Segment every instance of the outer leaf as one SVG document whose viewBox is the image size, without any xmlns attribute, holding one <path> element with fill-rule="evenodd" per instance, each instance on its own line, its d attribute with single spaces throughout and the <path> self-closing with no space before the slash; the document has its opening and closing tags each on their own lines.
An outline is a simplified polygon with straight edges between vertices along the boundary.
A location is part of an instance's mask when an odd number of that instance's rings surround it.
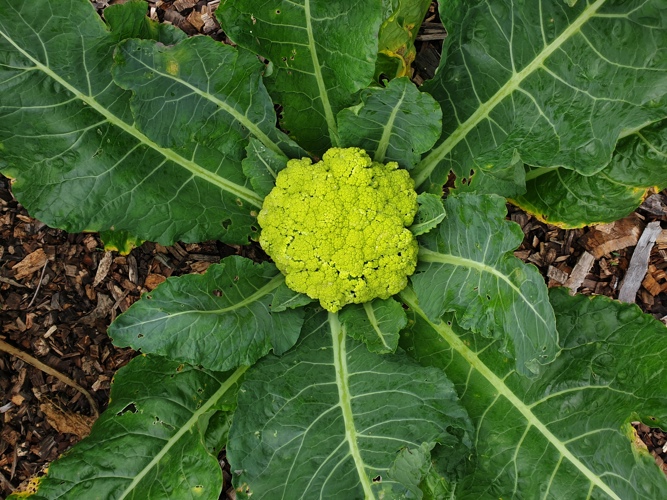
<svg viewBox="0 0 667 500">
<path fill-rule="evenodd" d="M 109 407 L 94 424 L 91 434 L 51 465 L 36 494 L 30 499 L 141 499 L 156 498 L 203 499 L 217 500 L 222 488 L 222 474 L 216 457 L 208 453 L 203 437 L 216 410 L 232 410 L 238 381 L 247 368 L 243 367 L 232 373 L 223 374 L 210 372 L 157 357 L 139 356 L 115 375 Z"/>
<path fill-rule="evenodd" d="M 645 448 L 636 447 L 630 421 L 637 420 L 664 428 L 667 423 L 667 373 L 664 368 L 667 339 L 664 325 L 639 310 L 635 305 L 622 304 L 603 297 L 570 297 L 564 289 L 554 289 L 551 296 L 557 315 L 561 352 L 553 363 L 546 366 L 540 378 L 532 380 L 518 375 L 494 346 L 496 342 L 442 323 L 430 321 L 409 293 L 403 295 L 419 318 L 404 345 L 420 362 L 441 367 L 454 380 L 462 401 L 476 423 L 477 471 L 456 486 L 457 499 L 504 498 L 588 498 L 625 500 L 667 498 L 667 480 Z"/>
<path fill-rule="evenodd" d="M 424 234 L 430 231 L 438 225 L 445 218 L 446 214 L 441 196 L 430 193 L 422 193 L 417 196 L 417 200 L 419 207 L 414 224 L 410 227 L 410 231 L 416 236 Z"/>
<path fill-rule="evenodd" d="M 661 189 L 667 186 L 667 121 L 664 120 L 636 132 L 620 141 L 611 162 L 602 170 L 593 176 L 585 177 L 576 172 L 560 168 L 552 169 L 538 169 L 528 172 L 527 193 L 514 200 L 522 208 L 534 214 L 541 219 L 560 226 L 570 228 L 617 220 L 629 214 L 639 206 L 650 188 L 657 186 Z"/>
<path fill-rule="evenodd" d="M 256 221 L 250 212 L 261 206 L 262 198 L 247 187 L 241 168 L 244 143 L 239 141 L 232 150 L 224 152 L 189 141 L 188 133 L 180 137 L 183 147 L 163 147 L 136 125 L 130 111 L 130 93 L 114 85 L 111 75 L 112 54 L 120 38 L 130 36 L 130 30 L 137 29 L 133 36 L 154 32 L 161 38 L 166 31 L 143 29 L 147 22 L 137 9 L 134 5 L 118 7 L 127 11 L 113 18 L 121 27 L 118 32 L 109 32 L 87 0 L 62 0 L 54 12 L 52 2 L 45 0 L 20 0 L 0 4 L 0 171 L 16 179 L 12 191 L 33 215 L 49 224 L 71 231 L 116 229 L 128 231 L 140 238 L 167 244 L 177 239 L 193 241 L 215 238 L 238 243 L 246 243 Z M 261 101 L 260 64 L 256 63 L 255 77 L 256 100 Z M 234 73 L 234 67 L 226 67 L 229 79 L 237 85 L 236 77 L 248 78 L 248 71 Z M 149 97 L 158 98 L 159 86 L 153 86 L 155 94 Z M 196 110 L 190 110 L 190 117 L 196 116 Z"/>
<path fill-rule="evenodd" d="M 134 304 L 109 327 L 108 333 L 117 346 L 130 346 L 145 353 L 153 353 L 216 370 L 227 370 L 242 365 L 249 365 L 272 350 L 280 355 L 293 346 L 299 335 L 304 316 L 303 310 L 286 310 L 280 313 L 271 312 L 270 305 L 274 298 L 274 291 L 284 283 L 284 276 L 270 263 L 254 264 L 251 260 L 234 256 L 224 259 L 220 265 L 211 265 L 204 275 L 188 275 L 169 279 Z"/>
<path fill-rule="evenodd" d="M 452 169 L 459 179 L 469 178 L 473 169 L 472 188 L 499 189 L 507 196 L 522 192 L 521 178 L 513 189 L 509 186 L 495 186 L 494 178 L 513 178 L 516 164 L 513 159 L 516 152 L 526 164 L 538 167 L 560 166 L 591 176 L 609 162 L 618 139 L 627 133 L 665 116 L 667 108 L 667 58 L 662 56 L 662 47 L 667 46 L 667 21 L 661 1 L 630 0 L 621 3 L 608 0 L 578 2 L 571 7 L 561 0 L 549 0 L 528 3 L 512 0 L 463 2 L 464 18 L 457 32 L 448 31 L 454 40 L 445 64 L 424 88 L 442 104 L 444 118 L 442 141 L 419 165 L 414 173 L 417 184 L 432 192 L 438 192 Z M 446 27 L 448 23 L 446 8 L 440 13 Z"/>
<path fill-rule="evenodd" d="M 511 252 L 519 246 L 524 236 L 518 225 L 505 220 L 506 210 L 504 200 L 498 196 L 462 194 L 448 197 L 444 204 L 448 215 L 436 231 L 422 237 L 417 271 L 411 278 L 422 308 L 429 317 L 436 321 L 446 312 L 454 310 L 459 325 L 485 335 L 491 335 L 511 344 L 518 372 L 525 375 L 538 374 L 541 365 L 552 361 L 556 353 L 557 335 L 554 314 L 548 299 L 546 286 L 542 277 L 534 266 L 524 264 Z"/>
<path fill-rule="evenodd" d="M 342 110 L 338 115 L 339 132 L 342 147 L 354 146 L 364 148 L 377 162 L 384 163 L 395 160 L 402 167 L 412 169 L 422 154 L 431 149 L 440 135 L 442 114 L 438 103 L 427 94 L 419 92 L 414 84 L 406 77 L 390 81 L 385 88 L 370 88 L 361 92 L 362 104 Z"/>
<path fill-rule="evenodd" d="M 260 4 L 252 0 L 228 0 L 215 11 L 226 32 L 236 43 L 268 59 L 273 64 L 273 74 L 265 82 L 275 100 L 284 106 L 282 125 L 307 150 L 319 156 L 331 146 L 339 146 L 338 131 L 335 118 L 339 110 L 353 103 L 355 93 L 369 84 L 373 77 L 375 60 L 377 53 L 377 36 L 381 20 L 381 0 L 358 1 L 354 0 L 299 0 L 295 1 L 269 0 Z"/>
<path fill-rule="evenodd" d="M 378 48 L 379 52 L 376 67 L 376 80 L 380 81 L 380 76 L 383 75 L 390 79 L 397 77 L 411 76 L 411 66 L 415 59 L 416 53 L 414 42 L 418 34 L 420 26 L 431 3 L 431 0 L 384 0 L 385 19 L 380 27 Z"/>
<path fill-rule="evenodd" d="M 281 357 L 269 356 L 258 363 L 248 375 L 239 396 L 239 406 L 232 425 L 227 452 L 233 470 L 241 472 L 235 479 L 236 486 L 251 493 L 253 498 L 338 498 L 353 499 L 392 498 L 406 491 L 404 487 L 388 477 L 388 471 L 404 447 L 417 448 L 424 442 L 442 442 L 451 448 L 451 460 L 457 462 L 466 451 L 467 418 L 458 405 L 450 383 L 438 372 L 412 364 L 404 353 L 380 356 L 369 352 L 364 345 L 353 341 L 339 323 L 337 315 L 319 313 L 310 318 L 304 327 L 304 334 L 295 348 Z"/>
<path fill-rule="evenodd" d="M 340 314 L 340 321 L 352 338 L 364 342 L 370 351 L 381 354 L 395 351 L 398 344 L 400 330 L 406 326 L 407 318 L 401 304 L 390 298 L 385 300 L 378 299 L 361 304 L 350 304 L 343 309 Z"/>
</svg>

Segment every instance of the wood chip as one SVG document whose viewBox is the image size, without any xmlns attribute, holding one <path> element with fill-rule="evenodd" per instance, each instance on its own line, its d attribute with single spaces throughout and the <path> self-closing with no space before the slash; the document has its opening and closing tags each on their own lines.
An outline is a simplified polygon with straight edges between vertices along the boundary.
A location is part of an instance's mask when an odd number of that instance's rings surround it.
<svg viewBox="0 0 667 500">
<path fill-rule="evenodd" d="M 95 287 L 101 282 L 105 279 L 110 269 L 113 259 L 112 252 L 107 250 L 98 265 L 97 271 L 92 286 Z"/>
<path fill-rule="evenodd" d="M 595 257 L 589 252 L 583 252 L 572 271 L 572 272 L 564 285 L 569 288 L 574 294 L 580 288 L 591 269 L 595 261 Z"/>
<path fill-rule="evenodd" d="M 15 272 L 15 279 L 19 280 L 30 275 L 44 266 L 48 260 L 48 257 L 43 249 L 39 248 L 25 257 L 22 261 L 12 267 Z"/>
<path fill-rule="evenodd" d="M 650 273 L 647 273 L 643 281 L 642 282 L 642 286 L 653 296 L 655 296 L 661 292 L 662 287 L 655 279 Z"/>
<path fill-rule="evenodd" d="M 649 259 L 651 250 L 658 236 L 661 232 L 661 228 L 659 220 L 648 224 L 637 244 L 632 256 L 627 272 L 621 284 L 618 298 L 621 302 L 634 303 L 637 293 L 648 270 Z"/>
<path fill-rule="evenodd" d="M 173 3 L 173 7 L 177 9 L 176 10 L 180 12 L 187 9 L 194 7 L 198 2 L 198 0 L 177 0 Z"/>
<path fill-rule="evenodd" d="M 553 266 L 549 265 L 547 273 L 547 276 L 551 279 L 560 284 L 564 284 L 568 278 L 568 274 L 557 268 Z"/>
<path fill-rule="evenodd" d="M 101 319 L 106 317 L 110 312 L 114 303 L 113 299 L 112 299 L 107 295 L 100 293 L 97 296 L 97 304 L 95 309 L 90 313 L 82 318 L 80 321 L 82 324 L 91 326 L 95 323 L 97 319 Z"/>
<path fill-rule="evenodd" d="M 596 259 L 600 259 L 603 255 L 608 255 L 612 252 L 636 245 L 643 229 L 643 224 L 637 214 L 633 214 L 630 216 L 610 224 L 597 225 L 590 231 L 583 236 L 579 241 Z"/>
<path fill-rule="evenodd" d="M 65 433 L 74 434 L 82 438 L 88 435 L 94 421 L 94 417 L 90 417 L 78 414 L 68 411 L 64 411 L 46 398 L 40 406 L 40 410 L 44 413 L 49 424 L 60 433 Z"/>
<path fill-rule="evenodd" d="M 150 290 L 154 290 L 157 286 L 166 280 L 165 276 L 158 274 L 150 274 L 146 277 L 145 284 L 146 288 Z"/>
</svg>

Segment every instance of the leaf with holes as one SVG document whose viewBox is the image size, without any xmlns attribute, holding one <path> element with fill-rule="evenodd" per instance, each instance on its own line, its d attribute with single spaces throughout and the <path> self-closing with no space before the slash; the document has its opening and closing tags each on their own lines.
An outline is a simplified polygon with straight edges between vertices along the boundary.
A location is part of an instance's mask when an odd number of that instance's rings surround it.
<svg viewBox="0 0 667 500">
<path fill-rule="evenodd" d="M 230 431 L 227 456 L 239 473 L 234 479 L 236 487 L 258 499 L 289 498 L 393 498 L 408 491 L 389 470 L 405 448 L 418 449 L 424 443 L 440 443 L 449 449 L 451 464 L 459 463 L 468 453 L 468 418 L 459 406 L 451 385 L 440 371 L 411 364 L 404 353 L 380 356 L 369 352 L 364 345 L 351 339 L 335 313 L 320 312 L 313 315 L 306 321 L 303 335 L 295 348 L 281 357 L 268 356 L 248 372 L 239 393 L 238 408 Z"/>
<path fill-rule="evenodd" d="M 216 457 L 210 453 L 207 443 L 219 449 L 219 444 L 211 436 L 225 436 L 226 414 L 233 412 L 238 384 L 247 367 L 226 374 L 212 372 L 153 356 L 138 356 L 116 374 L 111 392 L 109 407 L 94 424 L 90 435 L 49 466 L 48 473 L 41 481 L 37 492 L 30 497 L 34 500 L 100 498 L 109 499 L 138 498 L 218 499 L 221 491 L 222 473 Z"/>
<path fill-rule="evenodd" d="M 411 316 L 416 322 L 401 343 L 422 364 L 441 367 L 453 381 L 476 427 L 477 466 L 475 472 L 456 485 L 456 498 L 461 500 L 485 498 L 597 498 L 621 500 L 667 498 L 667 479 L 631 426 L 633 420 L 663 427 L 667 421 L 667 376 L 664 367 L 664 357 L 667 352 L 667 337 L 664 325 L 634 305 L 622 304 L 604 297 L 570 297 L 566 289 L 552 289 L 550 296 L 555 309 L 560 339 L 560 354 L 553 363 L 544 367 L 539 379 L 528 379 L 519 375 L 498 350 L 499 341 L 482 337 L 447 322 L 431 320 L 419 305 L 414 294 L 406 290 L 402 295 L 411 308 Z"/>
<path fill-rule="evenodd" d="M 283 306 L 283 312 L 272 312 L 271 305 L 276 291 L 284 282 L 284 277 L 271 263 L 255 264 L 250 260 L 235 255 L 224 259 L 221 264 L 210 266 L 204 275 L 190 275 L 168 279 L 133 305 L 109 327 L 108 334 L 117 346 L 134 348 L 145 353 L 153 353 L 220 371 L 251 364 L 272 350 L 277 354 L 285 353 L 297 341 L 304 317 L 303 309 L 287 309 Z"/>
<path fill-rule="evenodd" d="M 661 1 L 630 0 L 623 3 L 600 0 L 569 5 L 561 0 L 522 3 L 510 0 L 476 1 L 462 2 L 462 11 L 452 11 L 449 2 L 440 2 L 442 22 L 447 26 L 450 18 L 455 29 L 447 57 L 434 78 L 422 87 L 442 105 L 444 121 L 440 144 L 421 161 L 414 173 L 416 183 L 429 191 L 438 192 L 451 170 L 458 176 L 458 187 L 515 196 L 523 192 L 523 163 L 536 167 L 562 167 L 586 176 L 593 175 L 609 163 L 617 141 L 631 131 L 662 118 L 667 114 L 667 61 L 661 49 L 667 45 L 667 21 Z M 469 185 L 460 180 L 470 177 L 471 169 L 474 174 Z"/>
</svg>

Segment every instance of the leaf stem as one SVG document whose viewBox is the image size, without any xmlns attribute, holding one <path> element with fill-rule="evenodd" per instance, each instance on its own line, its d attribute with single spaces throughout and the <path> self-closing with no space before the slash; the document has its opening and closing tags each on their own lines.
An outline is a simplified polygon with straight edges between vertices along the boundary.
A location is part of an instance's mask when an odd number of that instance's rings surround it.
<svg viewBox="0 0 667 500">
<path fill-rule="evenodd" d="M 340 145 L 340 141 L 336 121 L 329 99 L 327 89 L 325 85 L 317 52 L 317 47 L 314 38 L 312 26 L 310 6 L 310 0 L 305 0 L 304 5 L 304 12 L 306 24 L 306 28 L 308 39 L 308 44 L 313 66 L 313 69 L 321 100 L 332 146 L 337 147 Z"/>
<path fill-rule="evenodd" d="M 346 333 L 340 322 L 338 314 L 329 312 L 328 319 L 330 326 L 334 356 L 334 362 L 339 398 L 339 405 L 343 414 L 345 429 L 345 438 L 349 446 L 351 455 L 353 459 L 366 499 L 375 499 L 364 465 L 357 442 L 356 430 L 351 403 L 349 383 L 349 374 L 347 365 L 346 342 Z"/>
</svg>

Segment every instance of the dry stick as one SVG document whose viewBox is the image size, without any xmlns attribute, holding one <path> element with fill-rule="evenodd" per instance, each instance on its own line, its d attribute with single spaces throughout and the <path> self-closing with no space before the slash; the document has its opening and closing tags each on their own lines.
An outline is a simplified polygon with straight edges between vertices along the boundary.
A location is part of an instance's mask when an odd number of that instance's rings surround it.
<svg viewBox="0 0 667 500">
<path fill-rule="evenodd" d="M 618 300 L 622 302 L 631 303 L 635 302 L 636 295 L 647 272 L 651 250 L 658 236 L 661 232 L 661 228 L 659 220 L 648 224 L 638 242 L 632 256 L 628 269 L 621 285 Z"/>
<path fill-rule="evenodd" d="M 44 265 L 41 273 L 39 281 L 32 299 L 26 308 L 27 309 L 29 309 L 33 304 L 41 287 L 42 282 L 45 272 L 47 266 L 49 261 L 48 262 L 48 258 Z"/>
<path fill-rule="evenodd" d="M 78 384 L 68 377 L 21 350 L 18 349 L 0 339 L 0 350 L 18 358 L 50 375 L 54 376 L 59 380 L 80 392 L 85 396 L 88 401 L 96 419 L 99 415 L 99 408 L 89 392 Z"/>
</svg>

